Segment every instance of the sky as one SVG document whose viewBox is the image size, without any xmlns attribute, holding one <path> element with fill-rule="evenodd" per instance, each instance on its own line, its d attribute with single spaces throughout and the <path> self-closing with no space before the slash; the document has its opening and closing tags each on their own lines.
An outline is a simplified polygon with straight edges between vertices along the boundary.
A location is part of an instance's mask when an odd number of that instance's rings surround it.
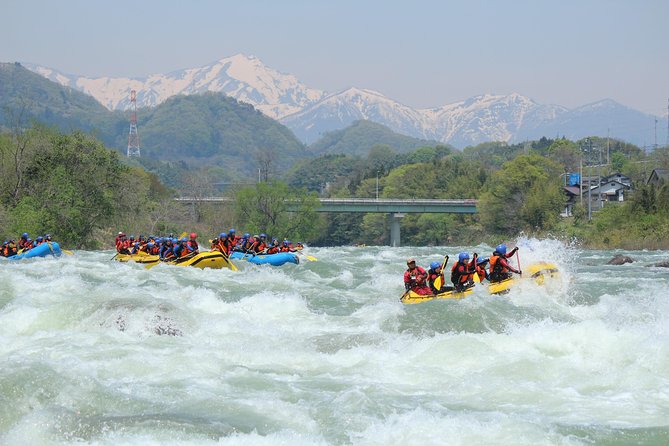
<svg viewBox="0 0 669 446">
<path fill-rule="evenodd" d="M 352 87 L 372 89 L 406 105 L 417 108 L 437 107 L 478 95 L 519 93 L 543 104 L 556 104 L 571 108 L 608 98 L 643 112 L 666 118 L 669 95 L 669 0 L 408 0 L 235 0 L 111 0 L 0 0 L 3 20 L 0 29 L 0 62 L 31 62 L 72 74 L 88 76 L 140 77 L 200 66 L 239 53 L 254 55 L 270 67 L 295 76 L 309 87 L 333 93 Z"/>
</svg>

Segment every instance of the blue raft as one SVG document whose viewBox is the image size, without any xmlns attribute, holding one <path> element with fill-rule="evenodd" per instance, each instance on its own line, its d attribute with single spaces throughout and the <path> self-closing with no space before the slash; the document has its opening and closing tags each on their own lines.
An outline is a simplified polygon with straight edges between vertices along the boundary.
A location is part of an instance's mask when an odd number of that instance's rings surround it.
<svg viewBox="0 0 669 446">
<path fill-rule="evenodd" d="M 38 257 L 55 256 L 61 256 L 61 250 L 59 244 L 56 242 L 45 242 L 33 248 L 26 252 L 12 256 L 8 257 L 8 260 L 18 260 Z"/>
<path fill-rule="evenodd" d="M 297 255 L 291 252 L 283 252 L 272 254 L 259 254 L 255 255 L 247 253 L 247 254 L 238 251 L 234 251 L 229 255 L 230 259 L 236 259 L 245 260 L 255 264 L 269 264 L 275 266 L 280 266 L 286 263 L 290 263 L 299 264 L 299 259 Z"/>
</svg>

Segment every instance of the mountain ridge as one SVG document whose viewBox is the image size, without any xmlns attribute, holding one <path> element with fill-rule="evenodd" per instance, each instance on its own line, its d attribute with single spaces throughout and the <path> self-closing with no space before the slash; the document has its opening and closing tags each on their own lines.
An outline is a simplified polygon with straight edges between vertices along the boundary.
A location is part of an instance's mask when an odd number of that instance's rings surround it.
<svg viewBox="0 0 669 446">
<path fill-rule="evenodd" d="M 653 123 L 658 117 L 643 113 L 609 99 L 605 99 L 571 109 L 555 104 L 541 104 L 519 93 L 503 95 L 483 94 L 437 107 L 421 109 L 404 105 L 374 90 L 352 87 L 333 93 L 307 87 L 293 75 L 285 74 L 266 66 L 255 56 L 236 54 L 197 68 L 190 68 L 135 79 L 125 78 L 90 78 L 67 74 L 48 68 L 26 63 L 28 68 L 54 81 L 88 93 L 109 109 L 123 109 L 128 107 L 130 90 L 136 89 L 138 106 L 154 106 L 177 94 L 195 94 L 210 91 L 222 92 L 242 102 L 249 103 L 266 115 L 288 126 L 303 143 L 311 144 L 327 133 L 344 128 L 357 120 L 369 120 L 383 125 L 396 132 L 421 139 L 434 140 L 460 148 L 488 141 L 518 142 L 543 136 L 564 136 L 576 139 L 587 136 L 610 136 L 640 145 L 651 140 Z M 585 126 L 586 121 L 600 132 L 605 129 L 604 134 L 593 135 Z M 663 142 L 666 129 L 660 128 L 658 136 Z M 598 108 L 591 104 L 602 104 Z"/>
</svg>

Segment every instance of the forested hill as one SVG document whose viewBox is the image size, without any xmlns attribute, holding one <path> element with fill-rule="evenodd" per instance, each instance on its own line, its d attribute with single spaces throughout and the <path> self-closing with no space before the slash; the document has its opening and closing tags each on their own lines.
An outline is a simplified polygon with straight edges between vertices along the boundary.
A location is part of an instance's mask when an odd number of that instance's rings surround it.
<svg viewBox="0 0 669 446">
<path fill-rule="evenodd" d="M 81 130 L 95 133 L 106 145 L 111 146 L 114 142 L 117 134 L 125 130 L 127 143 L 127 122 L 121 113 L 109 111 L 92 97 L 76 90 L 62 86 L 28 70 L 17 63 L 0 63 L 0 129 L 12 129 L 18 126 L 27 127 L 34 121 L 51 126 L 55 126 L 64 131 Z"/>
<path fill-rule="evenodd" d="M 174 97 L 157 107 L 138 110 L 138 127 L 143 157 L 173 161 L 186 161 L 192 166 L 220 166 L 239 175 L 257 174 L 259 159 L 270 159 L 274 167 L 289 168 L 295 161 L 310 156 L 305 147 L 288 128 L 257 111 L 251 106 L 219 93 Z M 93 134 L 108 147 L 116 149 L 122 153 L 126 152 L 129 124 L 129 113 L 110 112 L 90 96 L 48 80 L 26 69 L 17 63 L 0 63 L 0 128 L 12 130 L 18 126 L 27 127 L 34 121 L 68 132 L 79 129 Z"/>
<path fill-rule="evenodd" d="M 248 173 L 257 172 L 259 159 L 270 159 L 271 163 L 282 169 L 290 167 L 295 161 L 309 156 L 305 146 L 298 140 L 289 129 L 256 110 L 250 105 L 241 103 L 221 93 L 206 93 L 201 95 L 179 96 L 171 98 L 155 108 L 149 109 L 142 109 L 138 121 L 143 153 L 148 157 L 174 160 L 182 159 L 192 163 L 223 166 L 229 169 Z"/>
<path fill-rule="evenodd" d="M 396 133 L 384 126 L 370 121 L 360 120 L 343 129 L 326 133 L 321 139 L 309 146 L 310 151 L 317 155 L 324 154 L 340 154 L 366 156 L 371 148 L 378 145 L 386 145 L 401 153 L 407 153 L 422 147 L 435 147 L 443 144 L 433 141 L 419 139 Z"/>
</svg>

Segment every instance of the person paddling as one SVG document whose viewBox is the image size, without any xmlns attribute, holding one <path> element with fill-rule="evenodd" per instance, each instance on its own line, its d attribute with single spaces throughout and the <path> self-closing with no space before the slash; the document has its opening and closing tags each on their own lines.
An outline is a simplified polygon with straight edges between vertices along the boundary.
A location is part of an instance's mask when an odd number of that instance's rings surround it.
<svg viewBox="0 0 669 446">
<path fill-rule="evenodd" d="M 473 286 L 473 276 L 476 272 L 475 266 L 478 255 L 474 253 L 472 261 L 468 262 L 470 258 L 468 252 L 461 252 L 458 257 L 458 262 L 453 265 L 451 272 L 451 281 L 453 284 L 456 292 L 461 292 Z"/>
<path fill-rule="evenodd" d="M 515 247 L 511 252 L 507 253 L 507 248 L 505 244 L 499 244 L 489 259 L 489 279 L 491 283 L 503 281 L 512 277 L 512 272 L 520 275 L 523 271 L 516 269 L 508 263 L 507 259 L 513 256 L 517 251 L 519 247 Z"/>
<path fill-rule="evenodd" d="M 404 278 L 405 290 L 414 292 L 421 295 L 429 295 L 433 292 L 427 284 L 428 273 L 421 267 L 416 265 L 416 260 L 413 258 L 407 258 L 407 269 L 404 273 Z"/>
<path fill-rule="evenodd" d="M 439 261 L 434 261 L 430 263 L 430 268 L 428 271 L 428 283 L 433 294 L 438 294 L 449 291 L 453 291 L 453 287 L 445 285 L 444 273 L 442 269 L 442 265 Z M 439 283 L 439 288 L 436 287 L 435 281 Z M 447 257 L 443 264 L 445 265 L 449 257 Z M 440 282 L 435 280 L 440 277 Z"/>
</svg>

